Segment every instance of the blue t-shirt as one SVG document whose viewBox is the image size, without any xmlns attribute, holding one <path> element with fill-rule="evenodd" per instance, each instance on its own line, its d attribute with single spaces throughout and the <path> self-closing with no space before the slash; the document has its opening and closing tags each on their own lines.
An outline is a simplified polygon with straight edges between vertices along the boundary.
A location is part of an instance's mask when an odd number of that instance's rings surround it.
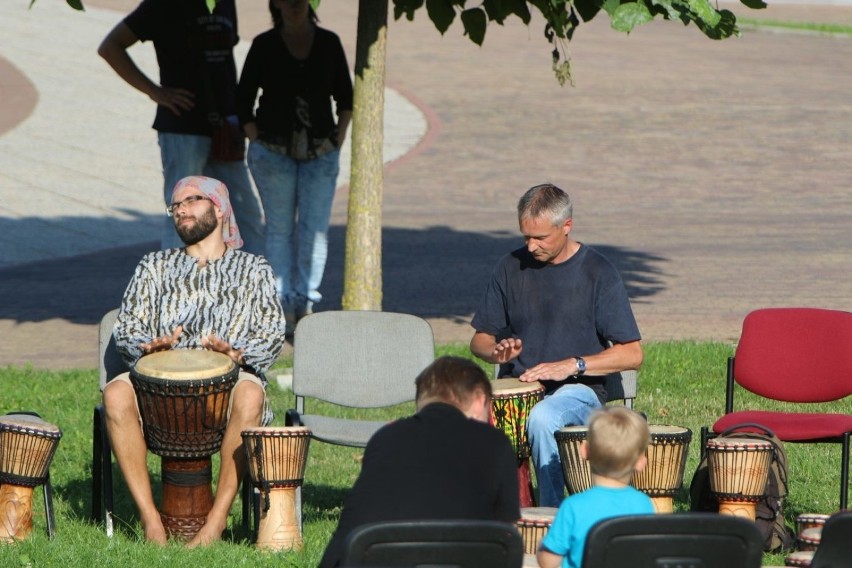
<svg viewBox="0 0 852 568">
<path fill-rule="evenodd" d="M 555 554 L 563 556 L 562 568 L 581 568 L 586 537 L 592 526 L 601 520 L 622 515 L 651 514 L 655 512 L 651 499 L 645 494 L 630 486 L 618 488 L 595 486 L 587 490 L 564 499 L 558 510 L 553 523 L 541 543 L 541 547 Z"/>
</svg>

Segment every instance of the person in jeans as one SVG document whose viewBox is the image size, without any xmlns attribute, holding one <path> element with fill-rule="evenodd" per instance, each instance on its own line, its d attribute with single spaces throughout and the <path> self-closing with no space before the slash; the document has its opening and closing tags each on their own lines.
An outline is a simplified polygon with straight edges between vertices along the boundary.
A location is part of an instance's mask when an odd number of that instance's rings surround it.
<svg viewBox="0 0 852 568">
<path fill-rule="evenodd" d="M 158 133 L 164 181 L 163 189 L 164 203 L 168 205 L 172 190 L 178 181 L 186 176 L 203 175 L 221 180 L 228 187 L 247 252 L 263 254 L 263 216 L 258 198 L 252 187 L 244 160 L 224 161 L 210 157 L 215 119 L 236 121 L 235 113 L 237 76 L 232 47 L 238 42 L 235 0 L 219 0 L 211 13 L 204 0 L 143 0 L 136 9 L 113 28 L 101 43 L 98 52 L 123 80 L 152 99 L 158 105 L 153 127 Z M 152 80 L 137 67 L 127 50 L 138 41 L 153 41 L 159 66 L 159 83 Z M 182 247 L 171 220 L 165 219 L 161 239 L 162 249 Z"/>
<path fill-rule="evenodd" d="M 313 305 L 322 299 L 319 291 L 328 253 L 327 232 L 339 167 L 339 153 L 351 116 L 353 89 L 345 52 L 337 35 L 317 26 L 318 19 L 307 0 L 268 0 L 274 27 L 254 39 L 244 65 L 238 87 L 238 117 L 249 139 L 248 163 L 266 213 L 266 255 L 273 267 L 281 300 L 288 318 L 288 332 L 292 333 L 297 320 L 312 312 Z M 332 110 L 332 98 L 336 104 L 337 120 Z"/>
<path fill-rule="evenodd" d="M 494 270 L 489 284 L 471 323 L 475 332 L 470 344 L 471 351 L 483 360 L 500 365 L 500 377 L 518 377 L 521 381 L 541 381 L 546 388 L 544 399 L 533 406 L 528 419 L 527 428 L 538 487 L 540 506 L 557 507 L 564 493 L 564 480 L 554 433 L 563 426 L 584 424 L 592 411 L 606 403 L 606 375 L 640 367 L 643 359 L 639 330 L 631 309 L 626 289 L 616 268 L 596 250 L 571 238 L 573 206 L 569 196 L 555 185 L 543 184 L 528 189 L 517 206 L 519 223 L 526 245 L 503 257 Z"/>
</svg>

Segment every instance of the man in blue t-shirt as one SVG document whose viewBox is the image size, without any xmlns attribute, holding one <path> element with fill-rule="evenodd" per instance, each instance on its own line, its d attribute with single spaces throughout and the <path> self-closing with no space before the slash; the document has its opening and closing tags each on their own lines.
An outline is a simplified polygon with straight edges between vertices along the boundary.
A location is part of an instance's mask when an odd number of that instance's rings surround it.
<svg viewBox="0 0 852 568">
<path fill-rule="evenodd" d="M 527 245 L 504 256 L 494 270 L 489 284 L 472 321 L 475 332 L 470 344 L 471 351 L 483 360 L 500 365 L 500 377 L 517 377 L 524 381 L 541 381 L 546 389 L 545 398 L 532 408 L 527 425 L 539 491 L 538 505 L 556 507 L 562 499 L 564 483 L 554 432 L 565 426 L 584 424 L 591 412 L 606 403 L 605 379 L 607 375 L 639 367 L 643 359 L 639 330 L 632 312 L 625 287 L 616 268 L 597 251 L 571 238 L 573 206 L 569 196 L 553 184 L 541 184 L 528 190 L 518 203 L 519 226 Z"/>
</svg>

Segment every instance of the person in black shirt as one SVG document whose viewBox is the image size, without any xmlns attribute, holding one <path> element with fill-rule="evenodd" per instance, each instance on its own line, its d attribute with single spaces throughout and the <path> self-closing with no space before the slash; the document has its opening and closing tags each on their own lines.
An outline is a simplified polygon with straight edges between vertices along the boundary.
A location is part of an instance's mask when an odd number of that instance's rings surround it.
<svg viewBox="0 0 852 568">
<path fill-rule="evenodd" d="M 479 519 L 516 523 L 520 516 L 516 458 L 506 434 L 487 423 L 491 404 L 491 384 L 484 372 L 476 363 L 467 359 L 446 356 L 438 359 L 416 378 L 416 414 L 383 427 L 370 440 L 366 448 L 360 474 L 345 502 L 338 526 L 319 565 L 323 568 L 338 566 L 343 559 L 345 539 L 355 527 L 372 522 L 404 520 L 451 519 Z"/>
</svg>

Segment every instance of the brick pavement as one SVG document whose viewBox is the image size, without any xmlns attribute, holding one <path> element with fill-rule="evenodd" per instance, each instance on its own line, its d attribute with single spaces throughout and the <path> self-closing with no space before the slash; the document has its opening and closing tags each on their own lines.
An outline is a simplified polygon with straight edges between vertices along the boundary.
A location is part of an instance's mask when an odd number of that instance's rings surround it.
<svg viewBox="0 0 852 568">
<path fill-rule="evenodd" d="M 533 184 L 551 180 L 569 191 L 576 202 L 576 233 L 582 241 L 602 248 L 619 266 L 629 286 L 640 325 L 647 339 L 681 338 L 735 340 L 743 315 L 757 306 L 804 305 L 848 309 L 852 292 L 852 226 L 849 222 L 852 175 L 852 39 L 745 29 L 743 37 L 716 43 L 674 23 L 653 23 L 623 37 L 598 21 L 579 29 L 570 47 L 578 86 L 560 88 L 553 79 L 539 26 L 491 26 L 481 49 L 462 37 L 457 24 L 441 39 L 423 13 L 413 22 L 390 23 L 387 83 L 417 103 L 430 122 L 430 132 L 418 147 L 386 170 L 384 212 L 385 309 L 421 314 L 432 322 L 438 341 L 466 341 L 470 333 L 467 323 L 496 258 L 520 243 L 512 210 L 521 191 Z M 117 302 L 136 259 L 150 242 L 1 269 L 0 363 L 32 362 L 39 367 L 94 366 L 94 325 L 100 313 Z M 852 24 L 852 7 L 775 5 L 762 14 L 736 6 L 731 8 L 742 16 Z M 333 209 L 331 257 L 323 289 L 329 309 L 339 305 L 346 196 L 342 191 Z M 356 3 L 346 0 L 322 0 L 321 21 L 341 35 L 353 62 Z M 267 13 L 247 0 L 240 0 L 242 35 L 248 39 L 267 26 Z M 109 5 L 125 8 L 135 3 L 123 0 Z"/>
</svg>

